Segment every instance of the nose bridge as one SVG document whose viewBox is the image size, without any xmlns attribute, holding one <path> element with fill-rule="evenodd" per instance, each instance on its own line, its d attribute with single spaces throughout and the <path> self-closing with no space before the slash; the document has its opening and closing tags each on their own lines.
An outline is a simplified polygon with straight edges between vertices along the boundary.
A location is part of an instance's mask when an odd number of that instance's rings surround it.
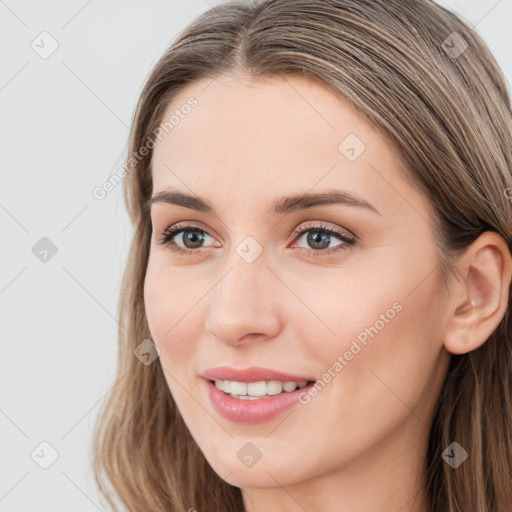
<svg viewBox="0 0 512 512">
<path fill-rule="evenodd" d="M 233 252 L 226 262 L 225 269 L 212 292 L 209 313 L 205 327 L 207 331 L 227 343 L 235 345 L 247 334 L 257 334 L 263 337 L 275 336 L 279 328 L 279 310 L 277 301 L 278 291 L 276 287 L 278 281 L 266 265 L 266 260 L 262 253 L 251 261 L 254 254 L 247 258 L 253 249 L 242 242 Z"/>
</svg>

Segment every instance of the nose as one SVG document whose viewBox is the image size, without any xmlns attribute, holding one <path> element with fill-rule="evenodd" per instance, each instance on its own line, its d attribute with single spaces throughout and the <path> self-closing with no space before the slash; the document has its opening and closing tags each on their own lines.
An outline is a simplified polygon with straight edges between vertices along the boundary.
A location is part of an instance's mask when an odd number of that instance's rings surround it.
<svg viewBox="0 0 512 512">
<path fill-rule="evenodd" d="M 262 255 L 251 263 L 247 263 L 235 253 L 214 289 L 210 293 L 210 309 L 205 326 L 205 330 L 226 344 L 236 346 L 257 340 L 262 340 L 276 336 L 281 327 L 281 309 L 283 302 L 279 300 L 279 295 L 283 292 L 279 288 L 280 282 L 272 271 L 266 265 L 265 259 Z"/>
</svg>

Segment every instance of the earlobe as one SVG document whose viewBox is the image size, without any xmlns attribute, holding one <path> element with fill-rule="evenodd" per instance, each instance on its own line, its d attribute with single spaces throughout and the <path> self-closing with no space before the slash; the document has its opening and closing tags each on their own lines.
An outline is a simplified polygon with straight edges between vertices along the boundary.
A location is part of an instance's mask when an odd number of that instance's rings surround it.
<svg viewBox="0 0 512 512">
<path fill-rule="evenodd" d="M 444 340 L 444 345 L 447 351 L 454 354 L 461 354 L 469 352 L 483 345 L 499 325 L 506 312 L 508 304 L 508 297 L 512 271 L 512 257 L 504 240 L 499 234 L 492 232 L 485 232 L 467 249 L 466 253 L 458 263 L 458 273 L 462 278 L 453 292 L 453 299 L 456 305 L 454 312 L 448 320 Z"/>
</svg>

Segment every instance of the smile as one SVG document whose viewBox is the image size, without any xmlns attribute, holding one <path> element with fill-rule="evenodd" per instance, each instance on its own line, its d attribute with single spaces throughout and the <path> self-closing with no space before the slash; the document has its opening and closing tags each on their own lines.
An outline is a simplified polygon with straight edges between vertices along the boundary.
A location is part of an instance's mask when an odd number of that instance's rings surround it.
<svg viewBox="0 0 512 512">
<path fill-rule="evenodd" d="M 226 381 L 220 380 L 218 384 L 214 381 L 204 379 L 206 391 L 215 411 L 224 418 L 234 422 L 253 423 L 266 421 L 276 417 L 298 404 L 300 394 L 305 393 L 314 385 L 315 381 L 302 381 L 298 383 L 290 381 L 282 382 L 277 381 L 246 383 L 236 381 Z M 257 396 L 246 394 L 232 394 L 223 390 L 226 382 L 226 388 L 231 389 L 231 385 L 235 384 L 235 390 L 240 384 L 242 389 L 244 384 L 249 392 L 249 384 L 256 385 L 256 390 L 264 394 Z M 277 391 L 281 386 L 281 391 L 268 395 L 267 391 Z M 293 391 L 286 391 L 286 388 L 291 389 L 293 383 Z M 218 386 L 222 386 L 221 390 Z"/>
</svg>

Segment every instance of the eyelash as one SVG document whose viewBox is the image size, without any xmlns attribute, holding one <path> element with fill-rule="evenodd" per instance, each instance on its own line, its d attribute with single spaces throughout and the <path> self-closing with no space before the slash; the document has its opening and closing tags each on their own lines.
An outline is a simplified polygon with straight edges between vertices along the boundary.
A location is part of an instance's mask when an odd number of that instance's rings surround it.
<svg viewBox="0 0 512 512">
<path fill-rule="evenodd" d="M 310 231 L 318 232 L 324 234 L 332 235 L 340 239 L 344 243 L 332 248 L 319 250 L 307 249 L 301 246 L 297 249 L 303 254 L 313 257 L 327 256 L 340 251 L 345 250 L 357 242 L 343 233 L 331 227 L 322 224 L 320 225 L 308 225 L 296 230 L 293 234 L 293 241 Z M 201 234 L 210 236 L 206 231 L 194 225 L 182 224 L 177 224 L 169 228 L 163 233 L 158 244 L 166 245 L 169 250 L 181 255 L 191 255 L 200 253 L 203 248 L 195 249 L 184 249 L 176 245 L 172 238 L 185 231 L 193 231 Z"/>
</svg>

